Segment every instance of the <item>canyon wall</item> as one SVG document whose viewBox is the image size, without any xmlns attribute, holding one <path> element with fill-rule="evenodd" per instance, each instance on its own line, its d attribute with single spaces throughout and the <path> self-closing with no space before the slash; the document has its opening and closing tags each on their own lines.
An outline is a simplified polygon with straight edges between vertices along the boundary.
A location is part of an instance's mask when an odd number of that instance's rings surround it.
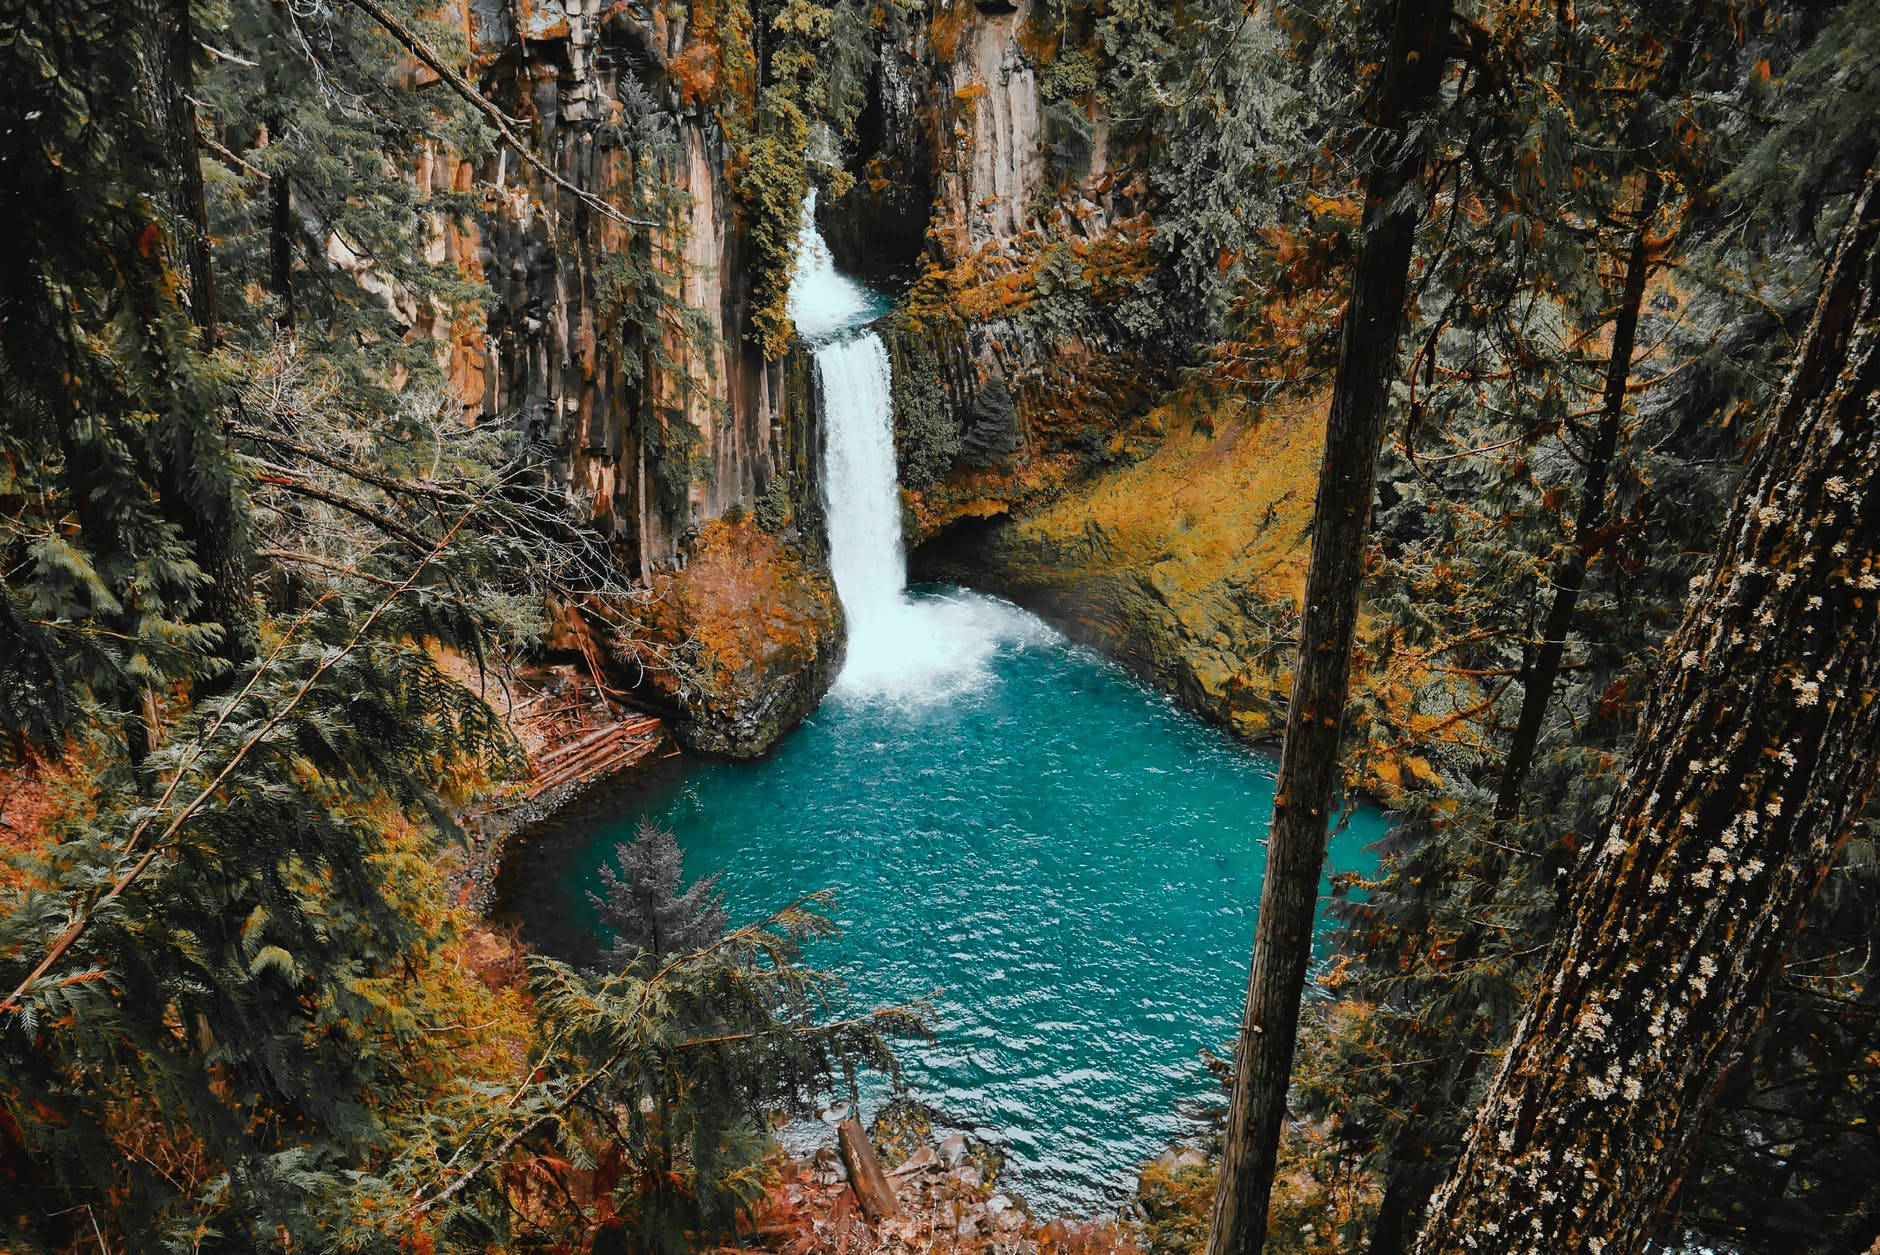
<svg viewBox="0 0 1880 1255">
<path fill-rule="evenodd" d="M 496 297 L 481 355 L 483 414 L 513 422 L 545 453 L 547 473 L 647 570 L 679 561 L 689 531 L 737 505 L 749 508 L 814 450 L 805 398 L 787 395 L 785 362 L 766 361 L 750 337 L 750 239 L 726 180 L 726 138 L 710 108 L 683 104 L 667 68 L 685 45 L 684 10 L 589 0 L 544 0 L 511 6 L 498 0 L 473 0 L 472 41 L 489 97 L 528 125 L 536 151 L 572 186 L 618 204 L 625 189 L 663 185 L 677 194 L 671 214 L 651 230 L 611 220 L 503 151 L 482 216 L 482 266 Z M 686 310 L 663 310 L 656 327 L 628 326 L 606 294 L 609 259 L 657 269 L 672 279 Z M 646 156 L 633 151 L 619 133 L 632 124 L 664 128 L 667 142 Z M 617 281 L 644 289 L 650 281 L 633 275 Z M 816 494 L 808 491 L 798 503 L 813 514 Z"/>
<path fill-rule="evenodd" d="M 470 0 L 461 15 L 479 90 L 520 125 L 532 153 L 560 182 L 503 146 L 473 181 L 465 163 L 419 174 L 483 190 L 473 238 L 446 230 L 442 246 L 493 293 L 487 320 L 468 319 L 450 330 L 450 373 L 473 419 L 515 429 L 544 477 L 596 528 L 647 594 L 565 614 L 552 643 L 667 715 L 689 747 L 738 757 L 763 753 L 818 704 L 841 660 L 842 624 L 826 561 L 818 482 L 819 440 L 811 369 L 799 350 L 768 360 L 752 336 L 752 229 L 728 182 L 729 149 L 721 119 L 710 104 L 690 99 L 671 67 L 688 50 L 688 6 L 592 0 Z"/>
<path fill-rule="evenodd" d="M 1078 476 L 1094 452 L 1122 434 L 1146 411 L 1162 373 L 1115 324 L 1113 305 L 1154 266 L 1142 182 L 1113 149 L 1104 105 L 1095 93 L 1068 94 L 1051 72 L 1060 52 L 1032 0 L 938 0 L 904 46 L 885 48 L 850 168 L 854 189 L 825 203 L 824 228 L 842 264 L 859 272 L 899 274 L 908 289 L 883 331 L 895 363 L 896 433 L 908 495 L 909 537 L 923 540 L 960 521 L 1002 515 Z"/>
<path fill-rule="evenodd" d="M 1115 136 L 1093 69 L 1093 32 L 1052 26 L 1032 0 L 938 0 L 908 45 L 885 53 L 851 168 L 854 190 L 826 205 L 825 231 L 848 267 L 902 277 L 907 291 L 883 329 L 895 366 L 896 432 L 917 578 L 962 582 L 1008 595 L 1138 671 L 1200 713 L 1252 741 L 1274 735 L 1285 708 L 1322 418 L 1315 402 L 1269 413 L 1233 397 L 1179 395 L 1184 346 L 1146 341 L 1129 302 L 1166 301 L 1143 151 Z"/>
<path fill-rule="evenodd" d="M 443 246 L 492 287 L 489 317 L 454 327 L 451 372 L 479 421 L 511 423 L 537 453 L 542 474 L 606 535 L 635 579 L 655 591 L 623 638 L 572 621 L 557 639 L 669 714 L 688 745 L 724 754 L 761 754 L 819 702 L 840 661 L 842 627 L 824 556 L 813 368 L 800 350 L 768 361 L 755 338 L 753 211 L 736 196 L 723 111 L 739 103 L 698 87 L 703 24 L 727 5 L 471 0 L 463 18 L 481 91 L 524 126 L 533 151 L 568 187 L 503 150 L 481 171 L 444 166 L 424 176 L 485 190 L 473 239 L 446 232 Z M 1272 707 L 1271 633 L 1246 643 L 1224 628 L 1247 597 L 1278 607 L 1290 596 L 1290 574 L 1256 582 L 1232 562 L 1165 562 L 1187 542 L 1167 511 L 1140 511 L 1113 526 L 1133 530 L 1128 561 L 1085 551 L 1082 506 L 1139 463 L 1135 487 L 1165 497 L 1180 484 L 1136 483 L 1184 421 L 1162 406 L 1176 361 L 1119 310 L 1155 297 L 1155 229 L 1137 153 L 1113 138 L 1102 94 L 1087 75 L 1089 35 L 1053 31 L 1031 0 L 934 0 L 897 28 L 883 23 L 855 133 L 836 144 L 850 179 L 829 178 L 820 222 L 840 265 L 898 293 L 882 332 L 894 362 L 895 422 L 911 545 L 935 540 L 949 573 L 1013 593 L 1123 656 L 1247 736 L 1264 732 Z M 639 205 L 665 197 L 654 226 L 612 221 L 586 197 Z M 1257 453 L 1265 433 L 1242 421 L 1243 449 Z M 648 299 L 663 274 L 675 301 Z"/>
</svg>

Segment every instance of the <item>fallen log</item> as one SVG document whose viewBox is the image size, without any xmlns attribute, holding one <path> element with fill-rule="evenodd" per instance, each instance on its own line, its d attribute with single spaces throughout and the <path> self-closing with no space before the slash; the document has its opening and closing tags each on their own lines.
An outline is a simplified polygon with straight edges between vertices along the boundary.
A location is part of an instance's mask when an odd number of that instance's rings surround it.
<svg viewBox="0 0 1880 1255">
<path fill-rule="evenodd" d="M 609 724 L 589 732 L 585 735 L 555 746 L 538 757 L 537 762 L 538 769 L 545 768 L 566 757 L 617 734 L 619 730 L 619 725 Z"/>
<path fill-rule="evenodd" d="M 851 1116 L 838 1127 L 838 1148 L 849 1175 L 849 1184 L 864 1215 L 871 1221 L 878 1221 L 899 1214 L 898 1197 L 881 1166 L 870 1141 L 858 1118 Z"/>
<path fill-rule="evenodd" d="M 538 760 L 536 775 L 527 793 L 530 799 L 569 783 L 616 773 L 626 769 L 649 757 L 665 743 L 662 726 L 656 718 L 642 718 L 626 724 L 614 725 L 565 748 L 566 752 L 556 752 Z"/>
</svg>

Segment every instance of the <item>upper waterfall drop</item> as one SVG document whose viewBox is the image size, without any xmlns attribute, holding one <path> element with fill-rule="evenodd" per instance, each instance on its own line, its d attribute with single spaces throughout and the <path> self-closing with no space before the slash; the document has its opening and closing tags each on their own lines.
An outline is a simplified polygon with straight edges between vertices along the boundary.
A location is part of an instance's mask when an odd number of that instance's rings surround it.
<svg viewBox="0 0 1880 1255">
<path fill-rule="evenodd" d="M 869 325 L 887 309 L 885 298 L 839 272 L 815 222 L 815 191 L 804 203 L 798 243 L 798 266 L 788 299 L 792 321 L 814 350 L 826 437 L 822 490 L 829 535 L 831 569 L 848 624 L 847 658 L 834 690 L 840 696 L 911 701 L 936 700 L 978 687 L 989 678 L 988 659 L 1003 642 L 1050 639 L 1050 628 L 1004 601 L 970 593 L 924 596 L 908 594 L 900 491 L 893 436 L 891 365 L 885 345 Z"/>
</svg>

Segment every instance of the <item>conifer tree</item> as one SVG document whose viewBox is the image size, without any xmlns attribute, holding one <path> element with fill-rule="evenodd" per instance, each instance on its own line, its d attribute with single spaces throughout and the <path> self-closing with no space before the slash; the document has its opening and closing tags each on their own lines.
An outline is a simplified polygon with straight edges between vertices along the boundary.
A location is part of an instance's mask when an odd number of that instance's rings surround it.
<svg viewBox="0 0 1880 1255">
<path fill-rule="evenodd" d="M 1521 1025 L 1448 1184 L 1435 1197 L 1417 1251 L 1640 1252 L 1651 1238 L 1694 1139 L 1760 1016 L 1808 908 L 1871 790 L 1880 753 L 1880 625 L 1873 556 L 1880 548 L 1873 498 L 1880 452 L 1880 197 L 1871 173 L 1847 218 L 1809 330 L 1766 427 L 1710 571 L 1696 591 L 1648 701 L 1638 740 L 1547 983 Z"/>
<path fill-rule="evenodd" d="M 674 834 L 643 815 L 632 840 L 616 847 L 616 866 L 602 866 L 600 874 L 605 892 L 588 894 L 603 924 L 614 933 L 614 942 L 606 953 L 608 965 L 622 970 L 643 956 L 658 967 L 671 958 L 700 951 L 722 938 L 727 921 L 715 874 L 682 888 L 682 854 Z"/>
<path fill-rule="evenodd" d="M 94 709 L 108 709 L 127 751 L 140 755 L 156 735 L 151 706 L 168 683 L 214 676 L 245 647 L 234 572 L 246 525 L 226 438 L 216 418 L 225 385 L 203 357 L 215 322 L 200 221 L 175 211 L 200 202 L 186 174 L 196 169 L 186 102 L 192 38 L 187 6 L 138 3 L 121 15 L 99 5 L 9 4 L 0 25 L 11 33 L 4 50 L 6 132 L 0 139 L 8 176 L 0 190 L 0 225 L 13 243 L 0 268 L 0 402 L 6 406 L 4 491 L 33 521 L 8 537 L 9 563 L 24 563 L 25 578 L 8 581 L 5 653 L 21 670 L 1 702 L 20 714 L 14 728 L 45 739 L 78 708 L 27 686 L 31 675 L 58 674 L 57 689 Z M 58 525 L 68 511 L 77 530 Z M 181 188 L 165 176 L 182 170 Z"/>
<path fill-rule="evenodd" d="M 1444 0 L 1395 0 L 1388 46 L 1373 104 L 1375 128 L 1359 247 L 1345 319 L 1317 492 L 1303 619 L 1279 769 L 1247 1002 L 1235 1052 L 1234 1081 L 1209 1241 L 1209 1255 L 1257 1255 L 1266 1240 L 1267 1205 L 1284 1115 L 1333 797 L 1377 463 L 1407 295 L 1412 247 L 1423 198 L 1420 181 L 1427 155 L 1417 132 L 1446 72 L 1451 8 Z"/>
</svg>

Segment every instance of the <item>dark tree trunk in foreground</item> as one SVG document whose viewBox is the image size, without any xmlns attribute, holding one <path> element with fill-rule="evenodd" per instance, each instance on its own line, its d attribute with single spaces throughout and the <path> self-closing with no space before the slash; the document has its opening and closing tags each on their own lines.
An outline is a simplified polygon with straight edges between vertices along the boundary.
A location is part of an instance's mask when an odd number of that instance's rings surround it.
<svg viewBox="0 0 1880 1255">
<path fill-rule="evenodd" d="M 1662 184 L 1653 177 L 1639 205 L 1638 222 L 1627 258 L 1623 292 L 1615 319 L 1597 429 L 1587 455 L 1585 477 L 1569 548 L 1551 573 L 1552 598 L 1536 651 L 1522 668 L 1522 701 L 1515 734 L 1506 758 L 1493 814 L 1497 821 L 1513 820 L 1519 813 L 1521 796 L 1563 660 L 1566 641 L 1606 514 L 1607 487 L 1625 417 L 1627 390 L 1644 296 L 1651 267 L 1648 233 L 1662 199 Z"/>
<path fill-rule="evenodd" d="M 1880 744 L 1880 388 L 1880 197 L 1871 174 L 1840 240 L 1811 326 L 1738 497 L 1714 567 L 1693 600 L 1652 691 L 1606 832 L 1598 834 L 1551 982 L 1525 1017 L 1449 1181 L 1436 1196 L 1416 1250 L 1422 1255 L 1638 1255 L 1679 1179 L 1689 1145 L 1755 1027 L 1810 903 L 1871 791 Z"/>
<path fill-rule="evenodd" d="M 141 83 L 142 104 L 167 163 L 160 176 L 168 193 L 170 247 L 182 282 L 178 296 L 208 345 L 220 338 L 207 220 L 207 204 L 199 157 L 198 121 L 191 93 L 196 42 L 189 4 L 182 0 L 142 0 L 148 19 L 144 60 L 145 75 Z"/>
<path fill-rule="evenodd" d="M 1235 1077 L 1208 1247 L 1209 1255 L 1258 1255 L 1264 1244 L 1269 1198 L 1286 1100 L 1337 771 L 1340 726 L 1347 693 L 1376 468 L 1403 317 L 1415 229 L 1423 198 L 1412 189 L 1424 167 L 1420 146 L 1404 141 L 1407 124 L 1434 97 L 1442 78 L 1452 10 L 1448 0 L 1398 0 L 1376 100 L 1373 141 L 1379 145 L 1367 182 L 1361 237 L 1343 329 L 1316 501 L 1303 618 L 1279 771 L 1246 1009 L 1235 1054 Z"/>
</svg>

